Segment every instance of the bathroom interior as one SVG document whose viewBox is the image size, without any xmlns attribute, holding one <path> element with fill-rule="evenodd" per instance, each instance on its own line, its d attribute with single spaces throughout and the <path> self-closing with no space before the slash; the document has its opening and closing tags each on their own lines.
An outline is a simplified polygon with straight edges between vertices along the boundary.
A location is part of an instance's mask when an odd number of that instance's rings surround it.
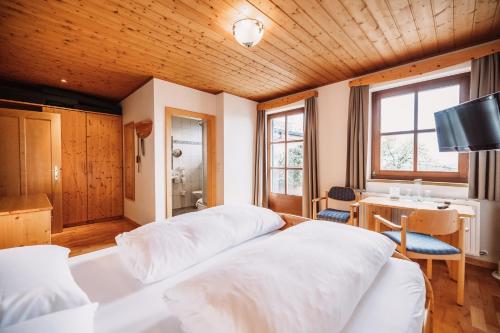
<svg viewBox="0 0 500 333">
<path fill-rule="evenodd" d="M 206 208 L 206 190 L 204 189 L 206 182 L 207 173 L 206 158 L 206 147 L 207 125 L 205 120 L 173 116 L 172 121 L 172 138 L 171 142 L 172 160 L 172 215 L 174 216 L 199 210 Z"/>
</svg>

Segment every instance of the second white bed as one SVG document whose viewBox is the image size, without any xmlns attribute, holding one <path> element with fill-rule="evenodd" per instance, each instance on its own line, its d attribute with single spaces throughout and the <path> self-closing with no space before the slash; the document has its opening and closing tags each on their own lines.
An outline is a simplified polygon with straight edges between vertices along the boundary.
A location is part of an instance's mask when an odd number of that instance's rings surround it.
<svg viewBox="0 0 500 333">
<path fill-rule="evenodd" d="M 112 332 L 167 332 L 178 333 L 183 332 L 180 322 L 170 314 L 162 298 L 166 290 L 173 287 L 178 283 L 214 265 L 222 262 L 228 257 L 254 243 L 262 241 L 272 234 L 268 234 L 223 252 L 204 262 L 190 268 L 171 278 L 146 286 L 131 277 L 119 258 L 116 247 L 106 249 L 69 259 L 73 276 L 92 301 L 100 304 L 96 315 L 95 326 L 95 333 Z M 425 288 L 422 274 L 417 264 L 407 261 L 391 258 L 379 273 L 370 289 L 363 297 L 343 332 L 421 332 L 424 314 Z"/>
</svg>

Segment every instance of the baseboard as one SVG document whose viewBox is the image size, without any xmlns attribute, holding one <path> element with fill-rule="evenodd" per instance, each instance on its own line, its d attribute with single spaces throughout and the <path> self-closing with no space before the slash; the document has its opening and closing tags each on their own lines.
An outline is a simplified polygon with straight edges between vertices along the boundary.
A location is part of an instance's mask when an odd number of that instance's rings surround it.
<svg viewBox="0 0 500 333">
<path fill-rule="evenodd" d="M 134 225 L 137 227 L 143 226 L 141 224 L 125 216 L 124 216 L 122 217 L 121 218 Z"/>
<path fill-rule="evenodd" d="M 485 268 L 493 270 L 497 269 L 497 263 L 480 260 L 472 257 L 466 257 L 466 263 L 475 266 Z"/>
</svg>

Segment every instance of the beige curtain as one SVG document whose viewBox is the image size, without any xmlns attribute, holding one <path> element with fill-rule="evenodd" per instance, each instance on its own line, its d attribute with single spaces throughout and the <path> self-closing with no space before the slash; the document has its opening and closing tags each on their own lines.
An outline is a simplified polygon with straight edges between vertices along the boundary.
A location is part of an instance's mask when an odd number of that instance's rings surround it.
<svg viewBox="0 0 500 333">
<path fill-rule="evenodd" d="M 257 111 L 256 135 L 255 142 L 254 170 L 253 199 L 253 204 L 262 207 L 268 207 L 268 192 L 267 179 L 266 161 L 267 157 L 266 134 L 266 111 Z"/>
<path fill-rule="evenodd" d="M 318 129 L 317 106 L 317 101 L 316 97 L 312 97 L 305 100 L 304 121 L 304 137 L 303 166 L 303 185 L 302 208 L 302 213 L 304 217 L 311 217 L 312 211 L 312 199 L 317 198 L 319 193 L 318 184 L 318 154 L 317 150 L 318 144 Z"/>
<path fill-rule="evenodd" d="M 478 152 L 471 152 L 469 156 L 469 198 L 479 199 L 483 200 L 500 201 L 500 151 L 482 151 Z M 495 92 L 500 91 L 500 52 L 474 60 L 472 60 L 470 90 L 470 99 L 478 98 Z"/>
<path fill-rule="evenodd" d="M 348 123 L 347 150 L 346 187 L 350 187 L 354 189 L 366 190 L 366 183 L 368 132 L 368 86 L 357 86 L 350 89 Z"/>
</svg>

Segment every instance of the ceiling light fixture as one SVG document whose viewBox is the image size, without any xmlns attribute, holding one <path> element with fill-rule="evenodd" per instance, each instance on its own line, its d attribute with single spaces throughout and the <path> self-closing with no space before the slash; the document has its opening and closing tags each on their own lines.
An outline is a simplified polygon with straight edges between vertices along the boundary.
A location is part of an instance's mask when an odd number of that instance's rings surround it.
<svg viewBox="0 0 500 333">
<path fill-rule="evenodd" d="M 262 38 L 264 31 L 264 26 L 262 22 L 256 19 L 249 18 L 245 18 L 237 21 L 233 24 L 233 34 L 236 40 L 242 45 L 248 48 L 250 48 L 258 44 Z"/>
<path fill-rule="evenodd" d="M 59 81 L 62 83 L 67 83 L 67 80 L 63 78 Z"/>
</svg>

